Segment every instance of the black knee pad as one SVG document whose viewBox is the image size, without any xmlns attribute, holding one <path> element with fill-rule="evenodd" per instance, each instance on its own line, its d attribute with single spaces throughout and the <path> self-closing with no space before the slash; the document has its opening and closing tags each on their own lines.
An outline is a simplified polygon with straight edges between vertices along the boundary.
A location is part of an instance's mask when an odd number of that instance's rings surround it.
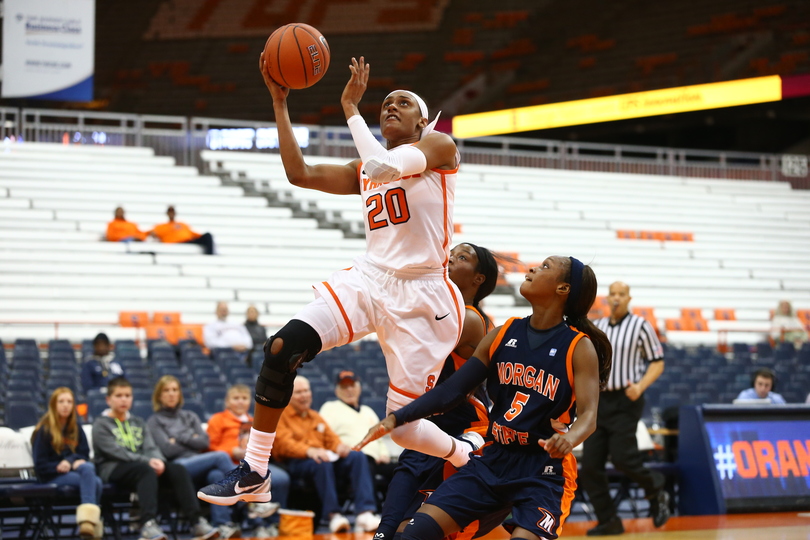
<svg viewBox="0 0 810 540">
<path fill-rule="evenodd" d="M 445 535 L 440 525 L 432 517 L 425 513 L 417 512 L 402 532 L 400 538 L 403 540 L 441 540 Z"/>
<path fill-rule="evenodd" d="M 288 405 L 293 391 L 293 385 L 297 368 L 303 363 L 312 360 L 321 349 L 322 343 L 319 335 L 310 325 L 302 321 L 293 319 L 274 335 L 269 338 L 264 345 L 265 358 L 256 383 L 254 398 L 257 403 L 273 408 L 283 408 Z M 280 338 L 284 341 L 281 351 L 277 354 L 271 354 L 271 345 L 274 340 Z"/>
</svg>

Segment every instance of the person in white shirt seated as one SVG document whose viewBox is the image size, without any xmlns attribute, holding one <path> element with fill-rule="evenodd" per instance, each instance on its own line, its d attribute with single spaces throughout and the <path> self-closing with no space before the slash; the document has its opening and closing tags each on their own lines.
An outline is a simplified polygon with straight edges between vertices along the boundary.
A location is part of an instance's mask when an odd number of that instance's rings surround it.
<svg viewBox="0 0 810 540">
<path fill-rule="evenodd" d="M 361 403 L 362 384 L 354 371 L 348 370 L 342 370 L 338 374 L 335 385 L 335 395 L 339 399 L 325 402 L 321 407 L 319 412 L 329 425 L 342 440 L 351 445 L 357 444 L 362 440 L 370 428 L 377 424 L 380 420 L 372 408 Z M 381 438 L 365 446 L 361 450 L 367 457 L 372 474 L 375 478 L 376 487 L 378 491 L 387 492 L 385 488 L 390 482 L 397 464 L 392 459 L 385 439 Z M 378 500 L 380 508 L 383 501 Z M 380 483 L 376 481 L 380 476 Z"/>
<path fill-rule="evenodd" d="M 760 400 L 765 399 L 769 400 L 771 404 L 787 404 L 783 396 L 774 392 L 776 380 L 774 372 L 767 368 L 761 368 L 752 373 L 752 387 L 741 391 L 735 400 Z"/>
<path fill-rule="evenodd" d="M 243 323 L 229 322 L 227 320 L 229 313 L 227 302 L 221 301 L 217 303 L 216 312 L 217 320 L 205 325 L 203 329 L 203 337 L 205 345 L 208 349 L 223 348 L 231 348 L 239 352 L 243 352 L 252 348 L 253 342 L 250 334 Z"/>
</svg>

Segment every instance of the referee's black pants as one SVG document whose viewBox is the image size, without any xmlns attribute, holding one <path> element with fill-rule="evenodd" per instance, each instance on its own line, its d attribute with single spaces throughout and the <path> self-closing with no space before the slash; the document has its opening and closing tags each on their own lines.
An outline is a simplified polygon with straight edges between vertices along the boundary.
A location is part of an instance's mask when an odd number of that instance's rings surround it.
<svg viewBox="0 0 810 540">
<path fill-rule="evenodd" d="M 597 414 L 597 429 L 584 443 L 581 461 L 582 467 L 579 478 L 592 504 L 599 523 L 604 523 L 616 516 L 616 509 L 611 498 L 605 466 L 609 457 L 615 467 L 645 490 L 647 498 L 655 496 L 664 485 L 665 479 L 662 474 L 644 467 L 642 455 L 638 449 L 636 434 L 638 422 L 641 418 L 644 405 L 644 395 L 634 402 L 625 395 L 624 390 L 601 392 Z"/>
</svg>

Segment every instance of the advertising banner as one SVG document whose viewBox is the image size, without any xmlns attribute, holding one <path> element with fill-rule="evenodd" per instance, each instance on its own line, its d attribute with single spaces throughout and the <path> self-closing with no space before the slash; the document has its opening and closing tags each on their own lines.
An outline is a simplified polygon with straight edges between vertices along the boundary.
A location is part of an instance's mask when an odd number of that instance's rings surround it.
<svg viewBox="0 0 810 540">
<path fill-rule="evenodd" d="M 4 0 L 3 39 L 2 63 L 3 67 L 2 98 L 31 98 L 76 101 L 88 101 L 93 99 L 95 16 L 95 0 Z"/>
<path fill-rule="evenodd" d="M 715 465 L 723 495 L 727 499 L 769 497 L 810 497 L 810 422 L 798 420 L 779 420 L 749 421 L 737 419 L 723 422 L 707 421 L 706 425 Z"/>
</svg>

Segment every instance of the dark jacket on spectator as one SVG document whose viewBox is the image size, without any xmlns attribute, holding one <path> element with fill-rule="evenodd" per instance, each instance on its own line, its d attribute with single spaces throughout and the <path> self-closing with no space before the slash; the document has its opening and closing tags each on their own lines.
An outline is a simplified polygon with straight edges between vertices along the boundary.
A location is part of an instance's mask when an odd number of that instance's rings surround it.
<svg viewBox="0 0 810 540">
<path fill-rule="evenodd" d="M 90 461 L 90 450 L 87 438 L 80 424 L 78 430 L 79 441 L 75 453 L 66 444 L 61 453 L 57 453 L 52 444 L 52 437 L 49 430 L 43 427 L 38 430 L 34 438 L 32 450 L 34 461 L 34 466 L 37 477 L 40 482 L 48 482 L 60 475 L 55 468 L 63 459 L 72 464 L 79 459 Z"/>
<path fill-rule="evenodd" d="M 115 361 L 113 355 L 108 355 L 104 357 L 93 355 L 86 360 L 82 367 L 81 380 L 83 392 L 86 394 L 92 389 L 105 389 L 109 380 L 116 377 L 126 377 L 125 371 L 119 363 Z"/>
<path fill-rule="evenodd" d="M 245 325 L 252 339 L 254 348 L 263 346 L 267 339 L 267 335 L 265 327 L 261 325 L 256 321 L 246 321 Z"/>
</svg>

